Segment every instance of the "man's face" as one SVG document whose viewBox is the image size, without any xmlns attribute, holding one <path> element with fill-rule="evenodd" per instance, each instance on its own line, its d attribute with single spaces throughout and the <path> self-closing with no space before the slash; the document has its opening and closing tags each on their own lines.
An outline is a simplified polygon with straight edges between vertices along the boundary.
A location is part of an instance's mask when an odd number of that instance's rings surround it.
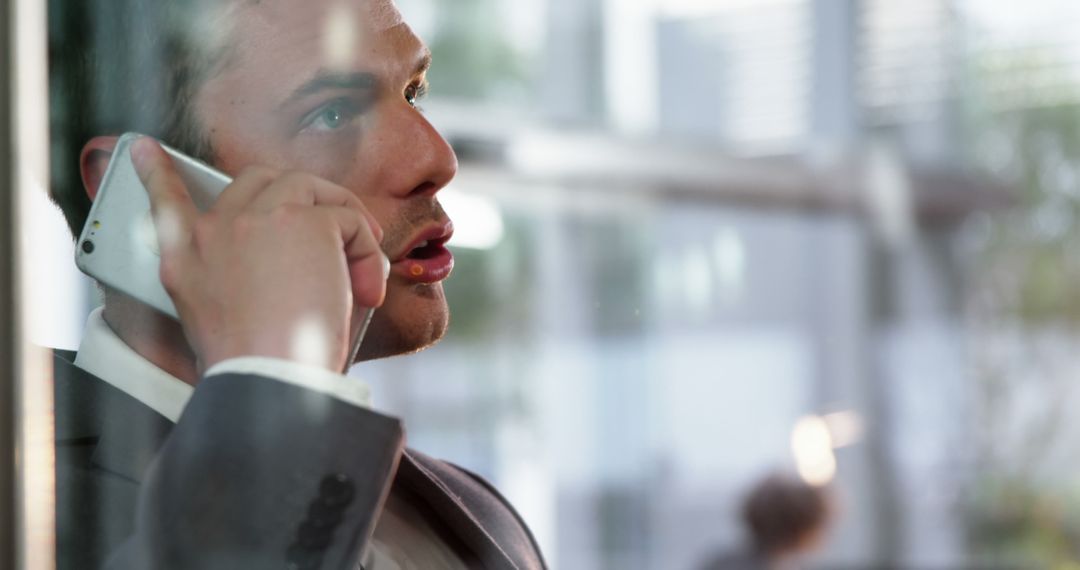
<svg viewBox="0 0 1080 570">
<path fill-rule="evenodd" d="M 246 166 L 259 165 L 311 173 L 345 187 L 359 196 L 386 232 L 382 247 L 393 263 L 384 306 L 378 311 L 363 345 L 362 360 L 422 349 L 441 338 L 448 324 L 448 310 L 441 283 L 447 272 L 445 249 L 412 250 L 424 241 L 443 238 L 449 223 L 435 196 L 456 174 L 457 161 L 451 148 L 415 106 L 415 98 L 423 93 L 429 51 L 404 22 L 391 0 L 257 0 L 252 2 L 238 1 L 223 70 L 207 81 L 195 99 L 195 112 L 213 147 L 217 166 L 233 176 Z"/>
</svg>

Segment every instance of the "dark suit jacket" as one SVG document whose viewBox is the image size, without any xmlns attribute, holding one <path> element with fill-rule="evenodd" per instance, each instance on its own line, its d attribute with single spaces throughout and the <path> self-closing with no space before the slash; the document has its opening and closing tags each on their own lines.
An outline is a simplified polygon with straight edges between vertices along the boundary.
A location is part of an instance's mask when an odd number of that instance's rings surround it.
<svg viewBox="0 0 1080 570">
<path fill-rule="evenodd" d="M 73 365 L 74 354 L 57 351 L 55 359 L 57 513 L 58 569 L 239 569 L 318 568 L 331 570 L 356 568 L 391 487 L 418 507 L 472 568 L 531 570 L 545 568 L 538 546 L 523 521 L 504 498 L 483 479 L 463 469 L 403 448 L 403 432 L 398 420 L 281 382 L 246 375 L 224 375 L 202 381 L 177 425 L 130 396 Z"/>
</svg>

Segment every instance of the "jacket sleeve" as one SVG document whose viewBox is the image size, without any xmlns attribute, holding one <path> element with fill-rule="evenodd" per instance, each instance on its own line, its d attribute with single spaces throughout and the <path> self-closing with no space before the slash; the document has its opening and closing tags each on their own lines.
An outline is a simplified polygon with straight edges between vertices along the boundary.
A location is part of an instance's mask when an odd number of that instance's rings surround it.
<svg viewBox="0 0 1080 570">
<path fill-rule="evenodd" d="M 356 569 L 391 486 L 404 445 L 403 430 L 399 421 L 321 393 L 254 375 L 224 374 L 208 378 L 200 384 L 181 418 L 146 474 L 138 500 L 135 534 L 109 559 L 109 569 L 244 569 L 249 568 Z"/>
</svg>

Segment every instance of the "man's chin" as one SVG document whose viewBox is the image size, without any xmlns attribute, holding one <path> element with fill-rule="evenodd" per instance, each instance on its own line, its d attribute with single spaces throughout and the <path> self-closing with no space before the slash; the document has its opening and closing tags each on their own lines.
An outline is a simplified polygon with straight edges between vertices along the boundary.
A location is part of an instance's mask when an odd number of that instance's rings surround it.
<svg viewBox="0 0 1080 570">
<path fill-rule="evenodd" d="M 442 338 L 443 334 L 422 336 L 418 335 L 414 336 L 380 334 L 380 329 L 376 328 L 374 321 L 362 344 L 356 359 L 356 363 L 416 353 L 437 344 Z"/>
<path fill-rule="evenodd" d="M 438 291 L 425 291 L 421 298 L 414 297 L 407 305 L 395 301 L 404 300 L 389 298 L 382 308 L 376 310 L 357 357 L 357 362 L 366 361 L 419 352 L 439 342 L 445 335 L 448 327 L 449 313 L 445 300 L 442 295 L 441 285 L 437 285 Z"/>
</svg>

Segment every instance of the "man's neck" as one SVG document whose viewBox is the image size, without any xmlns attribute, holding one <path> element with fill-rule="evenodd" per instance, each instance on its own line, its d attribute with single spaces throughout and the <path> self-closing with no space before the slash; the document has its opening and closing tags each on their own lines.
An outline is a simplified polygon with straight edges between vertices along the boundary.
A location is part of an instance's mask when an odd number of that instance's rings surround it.
<svg viewBox="0 0 1080 570">
<path fill-rule="evenodd" d="M 119 294 L 107 294 L 103 316 L 106 323 L 124 343 L 142 357 L 160 369 L 190 385 L 196 385 L 200 378 L 196 356 L 187 343 L 181 325 L 176 321 L 149 308 L 135 300 Z"/>
</svg>

